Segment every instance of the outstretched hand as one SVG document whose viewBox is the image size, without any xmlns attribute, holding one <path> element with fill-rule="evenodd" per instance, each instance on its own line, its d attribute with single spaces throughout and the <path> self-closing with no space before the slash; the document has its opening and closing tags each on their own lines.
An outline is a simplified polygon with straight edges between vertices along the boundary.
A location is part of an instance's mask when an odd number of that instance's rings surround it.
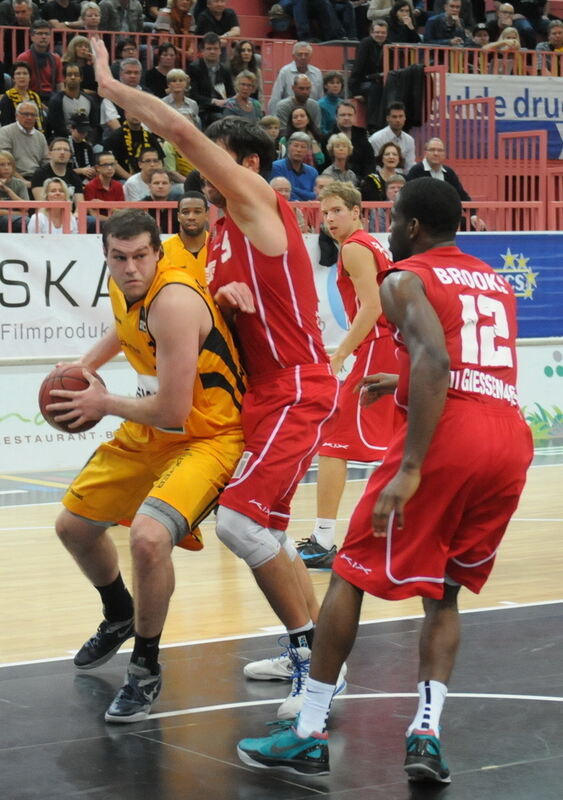
<svg viewBox="0 0 563 800">
<path fill-rule="evenodd" d="M 98 85 L 98 93 L 103 94 L 107 80 L 113 78 L 110 67 L 109 58 L 109 54 L 102 38 L 97 36 L 92 36 L 90 39 L 92 50 L 94 56 L 95 74 Z"/>
</svg>

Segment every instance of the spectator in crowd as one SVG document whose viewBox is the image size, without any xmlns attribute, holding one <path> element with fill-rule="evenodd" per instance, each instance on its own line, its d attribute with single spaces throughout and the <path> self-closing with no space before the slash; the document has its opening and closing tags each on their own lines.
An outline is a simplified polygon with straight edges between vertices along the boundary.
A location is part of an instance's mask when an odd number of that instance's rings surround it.
<svg viewBox="0 0 563 800">
<path fill-rule="evenodd" d="M 56 137 L 49 143 L 49 158 L 48 163 L 38 168 L 31 178 L 31 187 L 32 195 L 35 200 L 43 200 L 43 186 L 46 179 L 51 178 L 57 178 L 64 182 L 68 188 L 69 199 L 76 203 L 84 199 L 82 182 L 70 165 L 71 155 L 71 149 L 67 138 Z"/>
<path fill-rule="evenodd" d="M 146 195 L 150 193 L 150 179 L 154 171 L 163 169 L 162 152 L 154 148 L 147 148 L 141 151 L 138 161 L 139 171 L 128 178 L 124 185 L 124 189 L 125 199 L 129 202 L 134 202 L 142 200 Z"/>
<path fill-rule="evenodd" d="M 117 42 L 115 50 L 115 58 L 111 64 L 111 71 L 114 76 L 119 79 L 121 63 L 124 59 L 129 58 L 140 60 L 140 51 L 139 46 L 135 38 L 128 36 L 129 37 L 122 38 Z"/>
<path fill-rule="evenodd" d="M 489 32 L 490 38 L 490 42 L 494 42 L 498 40 L 502 31 L 506 28 L 510 27 L 514 27 L 514 20 L 515 14 L 513 5 L 509 3 L 501 3 L 496 10 L 496 18 L 488 21 L 487 24 L 487 29 Z M 534 39 L 534 44 L 531 46 L 535 47 L 535 36 Z"/>
<path fill-rule="evenodd" d="M 118 31 L 143 32 L 144 16 L 143 8 L 139 0 L 100 0 L 101 21 L 100 26 L 101 30 L 106 31 Z"/>
<path fill-rule="evenodd" d="M 536 47 L 537 53 L 559 53 L 563 52 L 563 20 L 556 19 L 550 21 L 548 28 L 548 36 L 547 41 L 539 43 Z M 542 70 L 543 66 L 553 74 L 562 74 L 562 70 L 557 69 L 558 62 L 557 59 L 552 59 L 547 55 L 538 57 L 538 70 Z"/>
<path fill-rule="evenodd" d="M 323 78 L 321 70 L 310 63 L 312 56 L 313 48 L 308 42 L 300 41 L 293 46 L 293 61 L 283 66 L 280 70 L 273 87 L 269 107 L 270 114 L 277 114 L 277 106 L 282 99 L 291 96 L 294 84 L 295 75 L 306 75 L 311 83 L 310 98 L 318 100 L 323 96 Z"/>
<path fill-rule="evenodd" d="M 139 170 L 139 159 L 144 151 L 148 149 L 156 151 L 162 161 L 164 154 L 156 136 L 147 130 L 133 114 L 126 113 L 123 124 L 113 132 L 107 139 L 107 150 L 113 153 L 116 159 L 116 174 L 119 179 L 127 180 Z"/>
<path fill-rule="evenodd" d="M 243 70 L 235 77 L 234 81 L 235 95 L 228 99 L 223 109 L 223 114 L 236 116 L 244 118 L 257 123 L 263 115 L 261 103 L 252 96 L 256 92 L 257 86 L 256 76 L 248 70 Z"/>
<path fill-rule="evenodd" d="M 389 177 L 386 183 L 385 192 L 386 190 L 386 201 L 394 203 L 402 188 L 406 183 L 406 179 L 404 175 L 396 174 Z"/>
<path fill-rule="evenodd" d="M 221 53 L 221 45 L 219 36 L 211 31 L 202 38 L 202 56 L 189 65 L 188 71 L 191 81 L 191 93 L 194 100 L 198 103 L 202 123 L 204 128 L 223 115 L 223 108 L 228 98 L 234 95 L 234 87 L 230 71 L 220 63 Z"/>
<path fill-rule="evenodd" d="M 349 84 L 350 92 L 355 99 L 367 101 L 367 119 L 368 127 L 372 130 L 378 126 L 379 111 L 383 87 L 383 50 L 388 34 L 388 24 L 386 20 L 379 18 L 372 21 L 369 36 L 361 40 L 357 49 L 355 62 L 350 77 Z"/>
<path fill-rule="evenodd" d="M 276 150 L 276 159 L 284 158 L 286 154 L 286 145 L 281 143 L 280 138 L 281 124 L 278 117 L 271 115 L 267 115 L 260 120 L 259 124 L 268 134 L 274 142 Z"/>
<path fill-rule="evenodd" d="M 117 129 L 121 126 L 124 115 L 123 110 L 118 108 L 114 103 L 107 98 L 104 98 L 101 104 L 100 111 L 100 124 L 104 126 L 106 137 L 113 130 Z M 141 84 L 142 68 L 141 63 L 138 59 L 132 58 L 123 58 L 120 63 L 120 71 L 119 80 L 124 84 L 143 91 Z"/>
<path fill-rule="evenodd" d="M 475 18 L 474 14 L 473 3 L 478 7 L 474 0 L 461 0 L 460 14 L 459 15 L 465 30 L 468 31 L 472 29 L 475 23 Z M 444 12 L 446 3 L 446 0 L 434 0 L 433 11 L 434 14 L 439 14 Z"/>
<path fill-rule="evenodd" d="M 92 145 L 88 142 L 87 137 L 91 130 L 90 122 L 87 116 L 80 113 L 71 115 L 69 122 L 69 128 L 70 134 L 68 140 L 71 151 L 71 155 L 70 166 L 81 179 L 83 183 L 92 179 L 95 177 L 95 157 Z"/>
<path fill-rule="evenodd" d="M 193 165 L 175 146 L 171 141 L 163 141 L 161 145 L 164 155 L 163 164 L 165 169 L 168 173 L 171 180 L 174 184 L 172 188 L 173 199 L 177 199 L 180 193 L 180 189 L 189 175 L 194 171 Z"/>
<path fill-rule="evenodd" d="M 229 65 L 233 80 L 241 70 L 247 70 L 251 72 L 256 76 L 257 82 L 257 90 L 253 95 L 264 107 L 263 86 L 262 75 L 259 64 L 259 57 L 256 53 L 253 43 L 248 40 L 240 40 L 234 45 Z"/>
<path fill-rule="evenodd" d="M 38 114 L 35 125 L 39 131 L 43 131 L 43 120 L 44 116 L 42 103 L 38 93 L 30 89 L 31 71 L 28 63 L 16 61 L 13 66 L 11 71 L 12 79 L 12 87 L 5 92 L 0 99 L 0 126 L 5 126 L 16 122 L 16 108 L 21 102 L 26 101 L 34 103 L 39 113 Z"/>
<path fill-rule="evenodd" d="M 64 212 L 63 208 L 48 208 L 40 209 L 29 218 L 27 232 L 32 234 L 63 233 L 63 220 Z M 57 177 L 48 177 L 41 186 L 36 199 L 51 202 L 61 202 L 70 203 L 69 188 L 65 181 Z M 78 229 L 76 217 L 70 214 L 70 233 L 77 233 Z"/>
<path fill-rule="evenodd" d="M 172 188 L 172 184 L 170 177 L 164 168 L 154 170 L 149 181 L 149 192 L 145 197 L 141 198 L 143 202 L 165 202 L 171 199 L 170 195 Z M 172 209 L 147 209 L 148 213 L 154 218 L 158 225 L 161 232 L 165 234 L 174 233 L 177 231 L 177 224 L 176 215 Z"/>
<path fill-rule="evenodd" d="M 292 186 L 290 182 L 287 178 L 280 176 L 270 179 L 270 186 L 287 200 L 291 201 Z M 295 208 L 294 211 L 299 227 L 302 233 L 309 232 L 303 213 L 300 208 Z"/>
<path fill-rule="evenodd" d="M 286 131 L 291 113 L 295 108 L 302 108 L 306 110 L 313 123 L 319 131 L 321 127 L 321 110 L 318 102 L 310 97 L 312 86 L 311 82 L 308 76 L 298 74 L 294 76 L 291 96 L 280 101 L 277 105 L 276 115 L 280 120 L 282 131 Z"/>
<path fill-rule="evenodd" d="M 403 0 L 398 0 L 392 7 L 389 14 L 388 34 L 387 43 L 419 44 L 421 40 L 419 35 L 416 31 L 416 26 L 413 9 L 410 3 Z"/>
<path fill-rule="evenodd" d="M 240 33 L 240 27 L 237 15 L 232 9 L 226 7 L 226 0 L 207 0 L 207 8 L 199 15 L 196 25 L 195 33 L 199 36 L 212 32 L 218 35 L 221 41 L 221 45 L 224 46 L 229 38 L 239 37 Z"/>
<path fill-rule="evenodd" d="M 29 194 L 25 183 L 22 179 L 15 177 L 16 167 L 15 159 L 10 152 L 1 150 L 0 153 L 0 201 L 8 201 L 29 200 Z M 14 232 L 21 232 L 22 212 L 18 213 L 13 210 L 10 211 L 0 204 L 0 232 L 6 233 L 10 230 Z"/>
<path fill-rule="evenodd" d="M 290 181 L 292 187 L 291 200 L 300 201 L 315 200 L 314 187 L 317 171 L 305 162 L 310 149 L 310 139 L 306 133 L 297 132 L 292 134 L 287 145 L 287 157 L 274 161 L 272 165 L 272 178 L 280 176 L 285 177 Z"/>
<path fill-rule="evenodd" d="M 476 24 L 472 30 L 471 40 L 471 46 L 481 48 L 490 42 L 490 35 L 486 23 L 481 22 Z"/>
<path fill-rule="evenodd" d="M 443 13 L 430 17 L 426 24 L 424 39 L 425 43 L 455 47 L 461 47 L 470 45 L 470 41 L 467 37 L 463 21 L 460 16 L 461 8 L 461 0 L 446 0 Z"/>
<path fill-rule="evenodd" d="M 0 4 L 0 26 L 8 28 L 19 28 L 4 37 L 4 44 L 3 57 L 5 70 L 11 69 L 16 59 L 16 54 L 22 51 L 26 46 L 25 30 L 18 30 L 31 27 L 32 22 L 40 17 L 39 7 L 31 0 L 4 0 Z"/>
<path fill-rule="evenodd" d="M 382 145 L 376 157 L 376 167 L 375 171 L 367 175 L 361 185 L 361 193 L 363 201 L 381 202 L 386 200 L 386 181 L 404 168 L 404 159 L 400 147 L 393 142 L 388 141 Z"/>
<path fill-rule="evenodd" d="M 70 40 L 62 57 L 63 64 L 68 63 L 79 66 L 81 70 L 81 89 L 84 93 L 96 96 L 94 99 L 97 100 L 97 83 L 95 77 L 93 62 L 93 56 L 89 40 L 86 36 L 77 35 Z"/>
<path fill-rule="evenodd" d="M 311 20 L 316 23 L 320 40 L 325 41 L 342 38 L 346 35 L 343 27 L 338 19 L 335 7 L 330 0 L 280 0 L 278 5 L 285 14 L 294 21 L 298 39 L 305 41 L 311 38 Z"/>
<path fill-rule="evenodd" d="M 383 145 L 387 142 L 393 142 L 399 147 L 404 159 L 404 167 L 407 172 L 416 162 L 414 138 L 408 134 L 403 129 L 406 122 L 406 111 L 404 103 L 400 101 L 396 101 L 389 104 L 387 108 L 386 118 L 387 126 L 373 134 L 368 138 L 375 154 L 379 153 Z"/>
<path fill-rule="evenodd" d="M 446 151 L 444 143 L 438 138 L 432 138 L 425 145 L 425 158 L 413 166 L 406 176 L 406 180 L 410 181 L 420 177 L 430 177 L 447 182 L 455 189 L 459 196 L 461 201 L 470 201 L 471 198 L 464 188 L 455 171 L 444 163 L 446 158 Z M 486 225 L 476 214 L 472 214 L 470 219 L 472 227 L 476 230 L 486 230 Z"/>
<path fill-rule="evenodd" d="M 182 69 L 176 68 L 170 70 L 167 75 L 167 79 L 168 93 L 162 98 L 165 103 L 174 107 L 177 111 L 190 119 L 197 127 L 201 128 L 201 124 L 199 116 L 199 108 L 197 102 L 189 96 L 190 86 L 191 82 L 189 76 Z"/>
<path fill-rule="evenodd" d="M 78 20 L 80 24 L 80 29 L 83 29 L 90 33 L 94 33 L 100 30 L 101 20 L 101 12 L 97 3 L 90 0 L 86 0 L 80 4 L 80 16 Z"/>
<path fill-rule="evenodd" d="M 517 28 L 521 39 L 525 48 L 530 49 L 534 49 L 537 42 L 537 35 L 543 37 L 547 34 L 549 19 L 546 14 L 546 9 L 548 4 L 548 0 L 514 0 L 514 6 L 515 12 L 513 25 Z"/>
<path fill-rule="evenodd" d="M 344 85 L 342 73 L 335 71 L 326 72 L 323 78 L 323 82 L 325 94 L 318 102 L 321 110 L 321 131 L 323 135 L 328 135 L 332 130 L 336 121 L 336 110 L 339 103 L 341 102 Z"/>
<path fill-rule="evenodd" d="M 145 87 L 153 94 L 162 99 L 166 96 L 168 87 L 167 76 L 169 71 L 173 69 L 176 65 L 177 55 L 176 48 L 170 42 L 166 42 L 159 45 L 157 52 L 157 60 L 156 65 L 145 73 L 144 80 Z"/>
<path fill-rule="evenodd" d="M 375 163 L 375 159 L 373 150 L 368 140 L 366 130 L 363 128 L 355 125 L 356 119 L 356 112 L 354 104 L 349 101 L 342 101 L 337 108 L 336 119 L 336 125 L 331 133 L 345 133 L 350 140 L 353 146 L 353 153 L 349 159 L 348 166 L 360 179 L 373 170 Z"/>
<path fill-rule="evenodd" d="M 81 89 L 81 67 L 66 61 L 63 65 L 64 82 L 62 90 L 54 94 L 50 99 L 47 112 L 46 129 L 48 137 L 68 135 L 70 119 L 73 115 L 82 114 L 88 119 L 92 129 L 96 128 L 98 124 L 97 106 Z"/>
<path fill-rule="evenodd" d="M 334 180 L 350 182 L 356 187 L 358 183 L 358 178 L 354 172 L 348 168 L 348 162 L 353 152 L 353 146 L 351 142 L 344 133 L 330 135 L 327 145 L 327 151 L 333 163 L 322 172 L 323 175 L 328 175 Z"/>
<path fill-rule="evenodd" d="M 69 27 L 68 23 L 78 22 L 80 15 L 80 8 L 79 4 L 68 0 L 48 0 L 41 8 L 41 14 L 43 19 L 49 22 L 52 28 L 62 28 Z"/>
<path fill-rule="evenodd" d="M 158 11 L 154 26 L 155 31 L 163 31 L 180 35 L 188 35 L 193 29 L 195 24 L 192 12 L 193 4 L 193 0 L 168 0 L 166 7 Z"/>
<path fill-rule="evenodd" d="M 16 121 L 0 128 L 0 150 L 5 150 L 11 153 L 15 160 L 17 173 L 15 177 L 20 177 L 28 181 L 40 166 L 48 162 L 49 156 L 47 141 L 44 135 L 36 127 L 39 112 L 34 102 L 24 101 L 16 107 Z"/>
<path fill-rule="evenodd" d="M 489 67 L 490 71 L 494 70 L 496 74 L 513 75 L 511 74 L 521 75 L 526 74 L 527 70 L 526 60 L 524 54 L 516 54 L 522 49 L 519 32 L 515 27 L 504 28 L 496 42 L 492 42 L 482 48 L 485 51 L 494 51 L 503 53 L 502 60 Z"/>
<path fill-rule="evenodd" d="M 32 23 L 30 33 L 31 47 L 18 55 L 17 60 L 27 62 L 30 67 L 31 75 L 30 88 L 41 97 L 42 102 L 47 103 L 54 92 L 62 89 L 63 82 L 62 63 L 59 55 L 50 51 L 51 30 L 48 23 L 44 20 L 37 20 Z"/>
<path fill-rule="evenodd" d="M 86 201 L 97 200 L 103 201 L 108 203 L 123 202 L 125 199 L 122 183 L 114 179 L 117 163 L 113 153 L 104 151 L 96 154 L 95 177 L 84 185 L 84 196 Z M 100 210 L 90 210 L 89 213 L 95 216 L 102 217 L 107 217 L 107 212 Z"/>
<path fill-rule="evenodd" d="M 308 112 L 305 108 L 297 107 L 292 110 L 290 117 L 285 130 L 285 135 L 280 140 L 281 144 L 286 145 L 288 140 L 294 132 L 304 132 L 309 136 L 311 147 L 306 162 L 320 171 L 325 163 L 325 155 L 323 151 L 322 137 Z"/>
</svg>

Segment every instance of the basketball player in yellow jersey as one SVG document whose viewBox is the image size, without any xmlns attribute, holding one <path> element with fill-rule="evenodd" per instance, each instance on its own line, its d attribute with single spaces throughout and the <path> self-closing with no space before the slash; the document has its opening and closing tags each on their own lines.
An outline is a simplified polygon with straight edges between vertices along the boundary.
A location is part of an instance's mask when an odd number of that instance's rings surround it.
<svg viewBox="0 0 563 800">
<path fill-rule="evenodd" d="M 102 597 L 104 618 L 96 633 L 82 647 L 73 660 L 79 669 L 90 669 L 107 661 L 132 634 L 136 638 L 126 681 L 104 715 L 107 722 L 129 723 L 145 719 L 162 686 L 158 660 L 159 642 L 175 582 L 171 554 L 174 545 L 192 541 L 192 550 L 201 548 L 197 526 L 215 506 L 240 457 L 243 445 L 239 414 L 244 386 L 241 367 L 230 333 L 207 291 L 186 269 L 160 268 L 160 234 L 152 217 L 140 210 L 126 210 L 114 213 L 104 225 L 103 242 L 110 276 L 109 289 L 116 326 L 79 361 L 90 384 L 83 392 L 57 391 L 50 409 L 60 412 L 61 421 L 78 417 L 77 424 L 112 413 L 125 419 L 111 441 L 100 446 L 66 493 L 56 527 L 58 536 Z M 122 350 L 138 376 L 137 397 L 112 396 L 91 373 Z M 106 529 L 123 518 L 131 520 L 131 545 L 135 607 L 120 575 L 117 551 Z"/>
<path fill-rule="evenodd" d="M 164 254 L 161 264 L 161 268 L 165 265 L 189 269 L 191 273 L 202 285 L 206 285 L 205 269 L 207 258 L 207 246 L 209 235 L 207 228 L 209 216 L 207 199 L 202 193 L 195 191 L 188 191 L 178 200 L 178 213 L 177 217 L 180 228 L 179 233 L 170 237 L 163 242 L 163 250 Z"/>
</svg>

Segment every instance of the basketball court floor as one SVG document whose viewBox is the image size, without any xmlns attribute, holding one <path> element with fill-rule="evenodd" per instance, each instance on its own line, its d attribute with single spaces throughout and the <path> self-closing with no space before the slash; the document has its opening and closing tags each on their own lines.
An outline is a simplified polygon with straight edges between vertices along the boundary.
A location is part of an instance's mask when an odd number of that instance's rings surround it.
<svg viewBox="0 0 563 800">
<path fill-rule="evenodd" d="M 126 648 L 98 670 L 80 673 L 73 667 L 72 656 L 101 620 L 98 598 L 55 538 L 53 524 L 69 474 L 0 475 L 0 600 L 3 611 L 0 656 L 0 797 L 4 800 L 43 799 L 134 800 L 303 800 L 316 797 L 343 800 L 401 800 L 438 797 L 447 800 L 561 800 L 563 765 L 563 499 L 563 466 L 561 456 L 537 458 L 524 495 L 500 552 L 492 578 L 480 596 L 462 594 L 462 644 L 443 718 L 442 740 L 453 778 L 449 787 L 409 784 L 403 771 L 404 732 L 416 708 L 416 643 L 421 620 L 418 600 L 392 604 L 366 597 L 358 639 L 348 663 L 348 691 L 334 702 L 330 726 L 331 775 L 319 779 L 249 768 L 237 760 L 236 742 L 244 736 L 266 735 L 279 703 L 288 694 L 289 684 L 245 681 L 241 671 L 246 662 L 278 653 L 279 625 L 243 566 L 213 538 L 213 522 L 205 524 L 206 548 L 200 553 L 175 553 L 177 586 L 163 637 L 163 690 L 146 721 L 132 725 L 107 725 L 102 715 L 122 681 L 128 659 Z M 304 483 L 298 491 L 290 533 L 297 539 L 310 534 L 314 509 L 314 483 Z M 363 487 L 362 473 L 352 472 L 340 513 L 339 539 L 344 534 L 347 517 Z M 126 529 L 116 528 L 114 533 L 126 578 L 130 584 Z M 322 599 L 330 574 L 316 571 L 313 575 L 317 595 Z"/>
</svg>

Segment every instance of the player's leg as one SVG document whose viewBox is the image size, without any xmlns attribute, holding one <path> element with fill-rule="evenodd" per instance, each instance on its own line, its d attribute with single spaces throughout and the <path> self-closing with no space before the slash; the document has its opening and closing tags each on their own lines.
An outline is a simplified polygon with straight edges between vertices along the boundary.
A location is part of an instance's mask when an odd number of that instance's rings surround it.
<svg viewBox="0 0 563 800">
<path fill-rule="evenodd" d="M 298 550 L 301 558 L 308 568 L 330 568 L 336 551 L 334 540 L 339 506 L 346 483 L 347 471 L 347 460 L 319 455 L 317 481 L 317 517 L 312 535 L 298 544 Z"/>
<path fill-rule="evenodd" d="M 292 564 L 311 619 L 315 625 L 319 615 L 320 605 L 315 593 L 311 577 L 302 559 L 296 556 L 292 560 Z"/>
</svg>

